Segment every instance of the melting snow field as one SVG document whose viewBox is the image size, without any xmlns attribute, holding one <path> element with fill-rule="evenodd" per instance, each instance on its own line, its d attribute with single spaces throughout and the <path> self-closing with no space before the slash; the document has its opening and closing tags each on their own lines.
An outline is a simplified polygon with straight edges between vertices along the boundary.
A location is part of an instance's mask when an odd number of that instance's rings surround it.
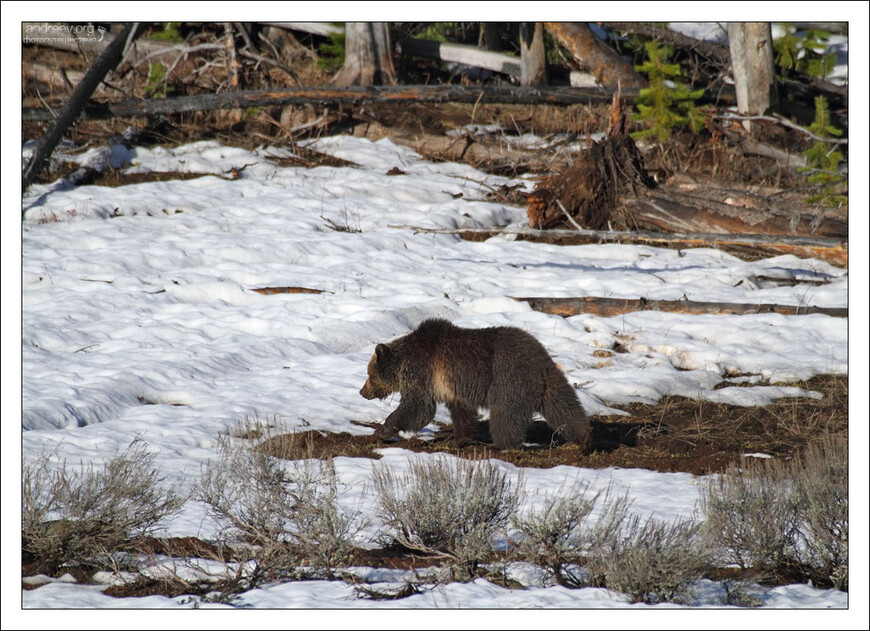
<svg viewBox="0 0 870 631">
<path fill-rule="evenodd" d="M 563 318 L 535 312 L 511 296 L 589 296 L 847 307 L 848 272 L 820 261 L 783 256 L 750 263 L 714 249 L 671 250 L 629 245 L 551 246 L 498 238 L 479 243 L 392 227 L 399 224 L 435 228 L 522 225 L 525 211 L 484 200 L 491 188 L 524 182 L 488 175 L 463 165 L 433 163 L 392 142 L 331 136 L 309 146 L 359 166 L 300 168 L 276 166 L 290 151 L 273 147 L 249 151 L 205 141 L 173 149 L 107 147 L 74 157 L 79 163 L 134 172 L 166 171 L 209 174 L 201 178 L 110 187 L 57 184 L 34 186 L 23 199 L 21 278 L 21 451 L 25 460 L 50 451 L 71 463 L 102 463 L 139 436 L 157 455 L 157 464 L 180 493 L 190 490 L 205 463 L 216 456 L 217 439 L 246 417 L 278 418 L 285 428 L 368 433 L 350 421 L 382 421 L 398 401 L 366 401 L 358 394 L 374 344 L 405 333 L 426 317 L 439 316 L 467 327 L 513 325 L 534 333 L 561 364 L 590 415 L 610 413 L 613 406 L 677 395 L 741 405 L 762 405 L 781 396 L 814 396 L 797 388 L 772 385 L 713 390 L 729 373 L 756 374 L 771 384 L 848 371 L 848 320 L 823 316 L 711 316 L 644 312 L 609 318 L 586 315 Z M 633 608 L 625 595 L 600 589 L 570 590 L 547 584 L 531 570 L 520 576 L 529 589 L 512 591 L 482 580 L 451 584 L 389 603 L 358 599 L 344 582 L 313 581 L 275 584 L 243 594 L 239 604 L 254 608 Z M 558 467 L 522 471 L 531 502 L 575 479 L 630 492 L 637 512 L 666 519 L 696 515 L 700 479 L 688 474 Z M 24 609 L 205 607 L 196 598 L 111 598 L 98 586 L 60 580 L 20 593 Z M 846 609 L 848 594 L 803 585 L 756 589 L 766 608 Z M 180 514 L 163 524 L 163 535 L 214 538 L 215 527 L 200 504 L 190 500 Z M 340 458 L 335 463 L 350 505 L 357 505 L 371 482 L 371 460 Z M 697 587 L 696 607 L 724 607 L 724 589 L 704 580 Z M 301 285 L 324 293 L 261 295 L 254 288 Z M 628 350 L 603 367 L 591 353 L 618 342 Z M 382 449 L 385 462 L 401 470 L 412 453 L 395 447 Z M 813 284 L 780 285 L 767 279 L 799 279 Z M 515 466 L 502 464 L 512 477 L 520 474 Z"/>
</svg>

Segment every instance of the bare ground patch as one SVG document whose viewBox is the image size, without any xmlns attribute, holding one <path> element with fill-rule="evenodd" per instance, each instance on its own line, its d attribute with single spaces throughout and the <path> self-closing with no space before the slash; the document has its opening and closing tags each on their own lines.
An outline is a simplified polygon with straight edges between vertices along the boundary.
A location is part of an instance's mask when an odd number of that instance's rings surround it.
<svg viewBox="0 0 870 631">
<path fill-rule="evenodd" d="M 339 456 L 380 458 L 375 449 L 392 446 L 427 453 L 446 453 L 465 458 L 495 458 L 523 467 L 549 468 L 560 464 L 592 468 L 641 468 L 665 472 L 686 472 L 698 475 L 722 472 L 732 465 L 738 464 L 745 455 L 758 453 L 780 457 L 792 456 L 808 444 L 826 435 L 848 434 L 848 376 L 827 374 L 794 385 L 822 394 L 821 400 L 806 397 L 782 399 L 766 406 L 746 407 L 701 401 L 676 396 L 666 397 L 653 405 L 635 404 L 625 407 L 630 416 L 594 417 L 592 451 L 586 455 L 576 445 L 564 444 L 541 422 L 536 423 L 526 438 L 532 444 L 521 449 L 497 450 L 488 445 L 488 421 L 479 422 L 474 445 L 453 446 L 451 426 L 443 426 L 430 438 L 413 438 L 387 443 L 377 441 L 370 435 L 324 432 L 313 430 L 276 436 L 261 443 L 260 448 L 275 456 L 290 459 L 335 457 Z"/>
</svg>

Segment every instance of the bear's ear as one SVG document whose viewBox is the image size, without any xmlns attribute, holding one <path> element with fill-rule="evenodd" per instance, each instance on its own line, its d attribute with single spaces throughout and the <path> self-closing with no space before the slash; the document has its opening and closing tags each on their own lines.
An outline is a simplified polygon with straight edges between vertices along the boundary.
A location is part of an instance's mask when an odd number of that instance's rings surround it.
<svg viewBox="0 0 870 631">
<path fill-rule="evenodd" d="M 375 354 L 378 359 L 382 359 L 389 355 L 390 351 L 389 347 L 385 344 L 381 343 L 376 345 Z"/>
</svg>

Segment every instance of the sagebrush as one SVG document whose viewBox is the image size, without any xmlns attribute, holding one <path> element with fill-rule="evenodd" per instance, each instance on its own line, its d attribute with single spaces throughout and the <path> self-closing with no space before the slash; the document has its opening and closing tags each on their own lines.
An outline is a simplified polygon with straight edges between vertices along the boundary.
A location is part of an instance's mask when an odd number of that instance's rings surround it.
<svg viewBox="0 0 870 631">
<path fill-rule="evenodd" d="M 492 554 L 492 539 L 503 533 L 510 517 L 519 505 L 523 482 L 512 483 L 505 471 L 491 461 L 449 460 L 445 456 L 426 459 L 418 458 L 411 461 L 407 471 L 400 475 L 384 465 L 373 466 L 374 487 L 378 498 L 380 514 L 390 540 L 410 549 L 449 559 L 462 578 L 473 577 L 479 563 Z"/>
<path fill-rule="evenodd" d="M 196 498 L 206 505 L 207 514 L 221 525 L 221 539 L 228 542 L 238 563 L 247 569 L 235 577 L 242 583 L 239 588 L 248 588 L 269 577 L 297 578 L 312 571 L 332 578 L 336 569 L 347 563 L 355 546 L 353 539 L 365 525 L 358 512 L 345 510 L 339 504 L 340 487 L 332 461 L 305 460 L 286 462 L 270 456 L 250 441 L 225 436 L 218 445 L 218 458 L 208 464 L 196 489 Z M 311 569 L 305 572 L 300 569 L 304 565 Z"/>
<path fill-rule="evenodd" d="M 818 585 L 828 585 L 841 589 L 848 589 L 848 449 L 845 437 L 824 437 L 791 460 L 749 461 L 706 484 L 702 491 L 702 507 L 706 515 L 705 530 L 721 562 L 734 564 L 744 569 L 750 568 L 773 581 L 811 580 Z"/>
<path fill-rule="evenodd" d="M 160 522 L 180 509 L 186 499 L 165 485 L 166 479 L 154 465 L 156 454 L 149 452 L 141 439 L 136 439 L 123 451 L 110 458 L 103 466 L 91 464 L 76 470 L 65 460 L 53 467 L 49 453 L 24 464 L 22 475 L 22 541 L 23 551 L 45 566 L 58 567 L 65 564 L 75 564 L 95 568 L 116 569 L 119 561 L 115 557 L 118 552 L 127 549 L 130 538 L 151 534 Z"/>
<path fill-rule="evenodd" d="M 540 566 L 560 585 L 573 588 L 580 587 L 591 582 L 589 577 L 578 574 L 577 567 L 585 558 L 614 548 L 622 524 L 627 517 L 630 503 L 627 495 L 613 497 L 611 488 L 592 493 L 588 482 L 582 482 L 571 488 L 563 488 L 558 494 L 546 498 L 540 508 L 528 510 L 525 514 L 511 516 L 511 523 L 517 532 L 514 554 L 518 559 Z M 601 514 L 597 520 L 588 519 L 598 503 L 601 507 Z"/>
</svg>

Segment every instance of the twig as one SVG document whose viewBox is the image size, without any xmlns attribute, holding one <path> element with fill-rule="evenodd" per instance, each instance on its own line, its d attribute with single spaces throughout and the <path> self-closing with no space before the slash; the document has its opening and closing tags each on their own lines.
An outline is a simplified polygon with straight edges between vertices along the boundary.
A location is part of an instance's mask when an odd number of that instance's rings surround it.
<svg viewBox="0 0 870 631">
<path fill-rule="evenodd" d="M 240 65 L 237 59 L 236 53 L 235 40 L 233 32 L 233 24 L 229 22 L 224 23 L 225 39 L 225 43 L 224 47 L 227 55 L 227 59 L 228 81 L 231 87 L 238 88 L 240 80 L 239 75 L 239 71 Z"/>
<path fill-rule="evenodd" d="M 37 88 L 37 95 L 39 99 L 46 108 L 51 114 L 55 120 L 58 118 L 58 115 L 43 98 L 39 90 Z"/>
<path fill-rule="evenodd" d="M 256 53 L 257 49 L 252 40 L 244 24 L 240 22 L 234 22 L 233 24 L 235 28 L 239 33 L 243 39 L 247 48 L 254 53 Z"/>
<path fill-rule="evenodd" d="M 722 120 L 760 120 L 777 123 L 789 128 L 799 131 L 817 141 L 833 144 L 848 144 L 848 139 L 838 139 L 822 137 L 816 135 L 806 129 L 791 122 L 786 119 L 778 117 L 759 115 L 740 115 L 729 111 L 726 115 L 717 115 L 713 117 Z"/>
<path fill-rule="evenodd" d="M 559 199 L 555 199 L 556 203 L 559 207 L 565 216 L 574 227 L 578 230 L 584 230 L 573 218 L 568 212 L 563 205 Z"/>
<path fill-rule="evenodd" d="M 166 55 L 175 52 L 179 53 L 178 57 L 185 56 L 191 53 L 203 50 L 225 50 L 224 46 L 220 44 L 214 44 L 204 43 L 191 46 L 179 45 L 150 53 L 134 64 L 133 67 L 136 68 L 147 62 L 152 58 Z"/>
<path fill-rule="evenodd" d="M 243 49 L 239 51 L 239 55 L 255 60 L 255 61 L 269 64 L 278 68 L 292 78 L 298 85 L 302 84 L 301 80 L 297 73 L 283 63 Z"/>
</svg>

